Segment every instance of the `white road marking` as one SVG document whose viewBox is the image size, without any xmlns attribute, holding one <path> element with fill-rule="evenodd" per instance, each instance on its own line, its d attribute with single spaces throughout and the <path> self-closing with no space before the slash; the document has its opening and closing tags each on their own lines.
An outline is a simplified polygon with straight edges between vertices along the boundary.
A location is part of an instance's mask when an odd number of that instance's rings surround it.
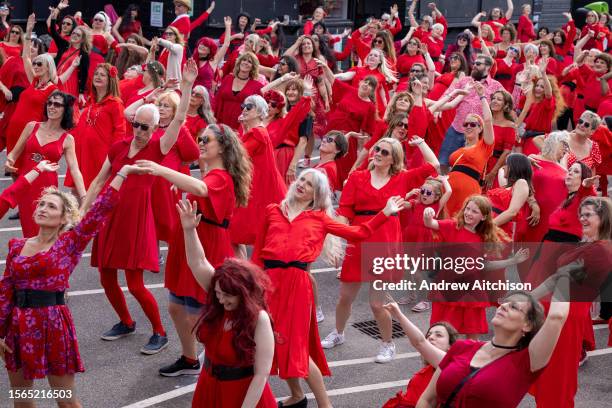
<svg viewBox="0 0 612 408">
<path fill-rule="evenodd" d="M 87 295 L 98 294 L 104 293 L 104 289 L 93 289 L 95 290 L 91 290 L 69 291 L 68 293 L 68 297 Z M 165 284 L 161 283 L 159 284 L 153 284 L 145 285 L 146 288 L 151 289 L 163 288 Z M 121 287 L 121 290 L 125 292 L 128 291 L 128 287 Z"/>
<path fill-rule="evenodd" d="M 22 227 L 9 227 L 5 228 L 0 228 L 0 233 L 3 232 L 14 232 L 23 230 L 20 228 Z"/>
<path fill-rule="evenodd" d="M 127 405 L 122 408 L 142 408 L 149 407 L 168 400 L 173 399 L 194 391 L 195 389 L 196 383 L 190 385 L 182 387 L 176 389 L 144 400 L 128 405 Z"/>
<path fill-rule="evenodd" d="M 0 181 L 12 181 L 14 180 L 10 177 L 0 177 Z M 66 175 L 65 174 L 61 174 L 57 176 L 59 177 L 57 178 L 62 179 L 66 177 Z M 189 170 L 193 173 L 195 172 L 199 172 L 201 170 L 197 169 L 193 169 Z M 318 159 L 318 157 L 315 158 Z"/>
</svg>

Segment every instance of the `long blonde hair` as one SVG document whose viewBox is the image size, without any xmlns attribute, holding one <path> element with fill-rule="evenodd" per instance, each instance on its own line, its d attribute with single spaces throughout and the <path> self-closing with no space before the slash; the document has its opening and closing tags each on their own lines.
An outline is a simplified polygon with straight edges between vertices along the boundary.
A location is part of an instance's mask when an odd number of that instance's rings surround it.
<svg viewBox="0 0 612 408">
<path fill-rule="evenodd" d="M 388 143 L 391 147 L 391 155 L 393 162 L 389 169 L 389 175 L 394 175 L 400 173 L 404 168 L 404 152 L 401 143 L 397 140 L 393 138 L 387 137 L 383 137 L 370 149 L 370 153 L 373 153 L 375 148 L 382 143 Z M 373 161 L 369 164 L 368 168 L 370 171 L 374 169 Z"/>
<path fill-rule="evenodd" d="M 396 72 L 391 69 L 388 63 L 385 55 L 383 51 L 379 49 L 374 48 L 370 50 L 370 54 L 373 52 L 378 54 L 380 60 L 380 64 L 378 68 L 385 78 L 386 81 L 395 83 L 400 81 L 396 77 Z"/>
</svg>

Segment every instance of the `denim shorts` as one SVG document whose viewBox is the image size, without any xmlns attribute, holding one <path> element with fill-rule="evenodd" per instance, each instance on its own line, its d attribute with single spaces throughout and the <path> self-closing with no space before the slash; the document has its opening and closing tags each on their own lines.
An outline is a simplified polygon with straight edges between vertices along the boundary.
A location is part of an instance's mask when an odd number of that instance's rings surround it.
<svg viewBox="0 0 612 408">
<path fill-rule="evenodd" d="M 447 131 L 443 142 L 439 152 L 439 161 L 441 165 L 449 166 L 449 158 L 452 153 L 461 147 L 465 146 L 465 138 L 464 134 L 459 132 L 451 126 L 450 126 Z"/>
<path fill-rule="evenodd" d="M 197 314 L 197 315 L 201 314 L 203 305 L 193 298 L 188 296 L 178 296 L 173 293 L 169 290 L 169 301 L 176 304 L 181 305 L 186 309 L 188 313 L 193 314 Z"/>
</svg>

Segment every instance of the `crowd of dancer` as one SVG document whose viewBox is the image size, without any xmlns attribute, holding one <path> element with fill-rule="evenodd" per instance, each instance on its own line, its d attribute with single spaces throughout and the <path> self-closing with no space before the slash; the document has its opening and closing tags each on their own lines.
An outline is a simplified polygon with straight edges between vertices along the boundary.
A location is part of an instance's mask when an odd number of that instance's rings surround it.
<svg viewBox="0 0 612 408">
<path fill-rule="evenodd" d="M 318 7 L 291 44 L 277 20 L 266 25 L 246 13 L 225 17 L 221 38 L 189 38 L 214 12 L 215 2 L 201 15 L 191 19 L 192 0 L 174 0 L 176 18 L 164 29 L 162 38 L 143 36 L 138 5 L 130 5 L 120 17 L 101 10 L 88 20 L 65 0 L 50 8 L 45 32 L 34 32 L 38 16 L 30 15 L 25 26 L 10 23 L 10 7 L 0 6 L 0 147 L 8 152 L 4 169 L 15 181 L 0 195 L 0 214 L 16 206 L 23 237 L 11 239 L 0 289 L 0 350 L 12 388 L 26 388 L 45 376 L 53 387 L 74 389 L 74 374 L 83 371 L 75 328 L 64 298 L 71 274 L 92 239 L 91 265 L 98 268 L 101 286 L 119 321 L 100 336 L 110 342 L 135 333 L 136 327 L 117 277 L 122 269 L 130 291 L 148 318 L 152 337 L 139 351 L 150 356 L 169 346 L 156 299 L 144 285 L 144 271 L 159 273 L 162 262 L 170 316 L 181 347 L 179 359 L 158 369 L 161 376 L 199 375 L 193 407 L 307 407 L 300 379 L 306 380 L 320 408 L 332 406 L 322 378 L 331 375 L 324 351 L 349 341 L 345 329 L 361 286 L 369 286 L 369 303 L 382 339 L 373 361 L 386 364 L 395 358 L 391 319 L 399 321 L 412 345 L 422 354 L 425 365 L 385 407 L 516 407 L 529 391 L 539 407 L 573 408 L 580 365 L 595 346 L 590 308 L 610 272 L 612 217 L 607 178 L 612 175 L 612 69 L 610 15 L 589 10 L 583 27 L 577 27 L 571 13 L 563 13 L 568 22 L 556 30 L 533 26 L 530 5 L 522 5 L 519 20 L 513 22 L 514 3 L 475 15 L 471 27 L 449 40 L 447 21 L 434 2 L 417 22 L 415 0 L 407 10 L 410 27 L 403 28 L 396 6 L 360 27 L 333 35 L 327 29 L 324 9 Z M 378 256 L 394 256 L 404 243 L 542 243 L 534 261 L 525 250 L 489 262 L 486 268 L 497 271 L 516 265 L 521 279 L 536 283 L 532 292 L 505 293 L 499 301 L 418 302 L 410 295 L 395 302 L 386 292 L 374 289 L 372 271 L 366 269 L 364 243 L 378 243 Z M 324 319 L 310 265 L 320 259 L 340 268 L 334 331 L 321 338 L 316 324 Z M 569 302 L 567 293 L 586 269 L 595 292 L 590 301 Z M 410 304 L 414 313 L 431 309 L 431 326 L 425 335 L 402 312 L 399 304 Z M 286 380 L 291 397 L 277 403 L 268 383 L 270 374 Z M 63 157 L 68 168 L 64 184 L 71 192 L 58 189 L 58 164 Z M 612 304 L 602 301 L 598 323 L 612 322 Z M 168 243 L 167 259 L 159 256 L 159 240 Z M 75 397 L 62 401 L 63 406 L 81 406 Z M 497 307 L 494 317 L 487 322 L 486 308 Z M 198 343 L 204 344 L 204 358 L 198 358 Z M 478 340 L 492 330 L 490 341 Z"/>
</svg>

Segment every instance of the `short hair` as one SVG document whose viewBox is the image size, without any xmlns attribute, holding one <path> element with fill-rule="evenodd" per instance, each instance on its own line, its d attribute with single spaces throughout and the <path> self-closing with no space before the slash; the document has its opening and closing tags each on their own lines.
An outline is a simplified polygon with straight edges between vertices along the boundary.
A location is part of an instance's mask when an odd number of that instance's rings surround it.
<svg viewBox="0 0 612 408">
<path fill-rule="evenodd" d="M 324 136 L 330 136 L 334 138 L 334 142 L 339 152 L 335 155 L 335 159 L 342 157 L 347 153 L 348 149 L 348 141 L 344 133 L 344 132 L 336 130 L 331 130 Z"/>
<path fill-rule="evenodd" d="M 526 55 L 529 50 L 533 51 L 536 55 L 539 55 L 539 47 L 532 43 L 529 43 L 525 45 L 523 49 L 523 54 Z"/>
<path fill-rule="evenodd" d="M 595 57 L 595 61 L 600 60 L 604 61 L 606 63 L 608 71 L 609 71 L 612 66 L 612 58 L 609 54 L 602 52 L 602 53 Z"/>
<path fill-rule="evenodd" d="M 487 55 L 481 54 L 479 55 L 478 55 L 476 59 L 480 59 L 484 60 L 485 65 L 489 67 L 491 67 L 493 64 L 493 59 Z"/>
<path fill-rule="evenodd" d="M 587 117 L 588 123 L 589 121 L 590 126 L 593 131 L 597 129 L 600 125 L 601 124 L 601 120 L 600 116 L 596 113 L 588 110 L 586 110 L 581 114 L 580 118 L 585 117 Z"/>
<path fill-rule="evenodd" d="M 269 107 L 266 101 L 262 96 L 258 95 L 249 95 L 244 101 L 244 103 L 252 103 L 255 107 L 257 113 L 260 119 L 263 120 L 268 116 Z"/>
<path fill-rule="evenodd" d="M 444 25 L 443 25 L 440 23 L 435 23 L 434 25 L 433 23 L 432 30 L 434 30 L 438 28 L 444 30 Z"/>
<path fill-rule="evenodd" d="M 534 298 L 530 293 L 523 291 L 514 291 L 509 293 L 503 298 L 506 299 L 512 296 L 519 295 L 526 297 L 530 307 L 525 314 L 525 320 L 531 324 L 532 330 L 526 333 L 519 341 L 517 345 L 519 350 L 528 347 L 530 342 L 535 336 L 544 324 L 545 318 L 544 309 L 541 303 Z"/>
<path fill-rule="evenodd" d="M 150 104 L 145 104 L 141 106 L 136 110 L 135 115 L 136 116 L 140 113 L 148 113 L 152 115 L 153 121 L 152 125 L 156 127 L 159 123 L 160 117 L 159 111 L 156 105 L 152 104 L 148 103 Z"/>
<path fill-rule="evenodd" d="M 558 131 L 554 131 L 548 134 L 548 136 L 544 140 L 541 150 L 542 156 L 548 156 L 552 155 L 560 143 L 569 143 L 569 132 L 563 130 Z"/>
</svg>

